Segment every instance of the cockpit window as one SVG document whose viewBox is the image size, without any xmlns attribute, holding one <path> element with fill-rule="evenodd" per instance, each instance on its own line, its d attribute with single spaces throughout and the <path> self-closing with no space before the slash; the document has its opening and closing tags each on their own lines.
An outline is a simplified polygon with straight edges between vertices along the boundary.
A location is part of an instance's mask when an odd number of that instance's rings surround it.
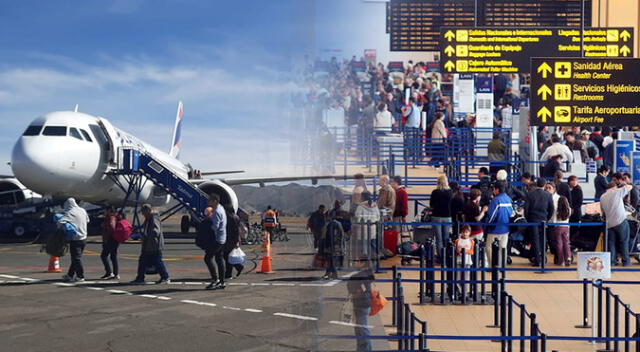
<svg viewBox="0 0 640 352">
<path fill-rule="evenodd" d="M 43 126 L 41 125 L 31 125 L 30 127 L 29 125 L 23 134 L 23 136 L 36 136 L 40 134 L 40 130 L 41 131 Z"/>
<path fill-rule="evenodd" d="M 88 132 L 83 129 L 80 129 L 80 131 L 84 137 L 88 142 L 92 142 L 92 138 L 90 136 Z"/>
<path fill-rule="evenodd" d="M 69 132 L 70 136 L 71 136 L 80 140 L 83 140 L 80 134 L 76 128 L 70 128 Z"/>
<path fill-rule="evenodd" d="M 66 136 L 67 127 L 65 126 L 46 126 L 42 134 L 46 136 Z"/>
</svg>

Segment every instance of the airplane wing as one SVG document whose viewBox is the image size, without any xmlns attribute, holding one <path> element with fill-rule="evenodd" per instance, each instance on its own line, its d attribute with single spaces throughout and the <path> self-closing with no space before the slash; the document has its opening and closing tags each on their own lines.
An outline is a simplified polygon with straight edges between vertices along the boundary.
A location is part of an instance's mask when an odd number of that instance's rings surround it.
<svg viewBox="0 0 640 352">
<path fill-rule="evenodd" d="M 313 185 L 317 184 L 317 181 L 321 179 L 330 179 L 343 180 L 352 178 L 352 176 L 336 175 L 323 175 L 319 176 L 294 176 L 253 178 L 224 179 L 220 179 L 221 181 L 230 186 L 252 184 L 258 184 L 263 187 L 265 183 L 285 182 L 289 182 L 307 180 L 311 180 Z M 208 180 L 201 179 L 189 180 L 195 184 L 206 182 Z M 376 175 L 365 175 L 365 178 L 370 178 Z"/>
<path fill-rule="evenodd" d="M 246 171 L 242 170 L 235 170 L 233 171 L 225 171 L 201 172 L 199 173 L 203 176 L 221 175 L 224 174 L 234 174 L 243 173 Z"/>
</svg>

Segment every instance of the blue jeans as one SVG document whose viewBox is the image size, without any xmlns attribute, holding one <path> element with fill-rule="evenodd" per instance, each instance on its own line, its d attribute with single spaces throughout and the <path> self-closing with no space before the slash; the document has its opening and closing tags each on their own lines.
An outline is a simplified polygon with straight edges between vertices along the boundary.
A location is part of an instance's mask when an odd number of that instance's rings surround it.
<svg viewBox="0 0 640 352">
<path fill-rule="evenodd" d="M 613 266 L 616 262 L 617 258 L 617 251 L 621 252 L 620 254 L 622 258 L 622 263 L 625 267 L 630 264 L 629 251 L 629 244 L 630 230 L 628 221 L 625 219 L 622 223 L 614 227 L 607 229 L 608 235 L 608 248 L 611 255 L 611 262 Z"/>
<path fill-rule="evenodd" d="M 169 277 L 166 267 L 162 259 L 162 252 L 152 252 L 150 253 L 141 253 L 139 259 L 138 268 L 138 272 L 135 280 L 139 281 L 143 281 L 145 277 L 145 272 L 147 267 L 152 265 L 156 267 L 161 279 L 164 280 L 168 279 Z"/>
<path fill-rule="evenodd" d="M 368 326 L 369 324 L 368 318 L 369 320 L 370 307 L 365 308 L 354 308 L 355 324 L 358 325 L 354 328 L 357 339 L 357 352 L 366 351 L 372 351 L 372 343 L 370 338 L 367 338 L 372 335 Z"/>
<path fill-rule="evenodd" d="M 435 232 L 436 238 L 436 245 L 437 255 L 439 255 L 442 247 L 443 249 L 443 244 L 446 239 L 445 237 L 449 235 L 450 231 L 451 225 L 434 225 Z M 449 217 L 432 217 L 432 222 L 437 223 L 451 223 L 453 218 Z"/>
</svg>

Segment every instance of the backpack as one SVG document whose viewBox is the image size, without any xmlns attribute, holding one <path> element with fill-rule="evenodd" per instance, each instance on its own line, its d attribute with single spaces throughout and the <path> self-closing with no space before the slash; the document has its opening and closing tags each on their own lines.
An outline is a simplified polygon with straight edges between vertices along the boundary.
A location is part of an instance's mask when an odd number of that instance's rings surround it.
<svg viewBox="0 0 640 352">
<path fill-rule="evenodd" d="M 132 226 L 130 222 L 125 219 L 121 219 L 117 221 L 115 229 L 112 235 L 113 239 L 120 243 L 124 243 L 131 236 L 132 232 Z"/>
<path fill-rule="evenodd" d="M 68 253 L 69 245 L 64 230 L 59 230 L 48 237 L 45 247 L 45 252 L 51 256 L 62 257 Z"/>
<path fill-rule="evenodd" d="M 214 234 L 212 227 L 212 223 L 211 219 L 205 219 L 198 224 L 197 233 L 195 241 L 196 246 L 204 250 L 208 249 L 213 244 Z"/>
</svg>

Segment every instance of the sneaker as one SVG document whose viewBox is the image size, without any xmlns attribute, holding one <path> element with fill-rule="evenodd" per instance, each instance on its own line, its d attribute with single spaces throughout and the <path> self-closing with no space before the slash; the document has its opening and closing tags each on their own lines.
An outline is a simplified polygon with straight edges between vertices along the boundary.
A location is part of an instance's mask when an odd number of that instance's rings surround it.
<svg viewBox="0 0 640 352">
<path fill-rule="evenodd" d="M 172 281 L 168 278 L 166 279 L 161 279 L 155 282 L 157 284 L 168 284 Z"/>
<path fill-rule="evenodd" d="M 85 280 L 85 278 L 84 277 L 80 278 L 82 277 L 78 277 L 73 281 L 78 282 L 84 282 Z"/>
<path fill-rule="evenodd" d="M 216 281 L 212 281 L 208 286 L 207 285 L 205 289 L 210 290 L 215 288 L 220 285 L 220 281 L 218 280 L 214 280 Z"/>
<path fill-rule="evenodd" d="M 141 285 L 145 284 L 146 282 L 143 280 L 139 280 L 135 279 L 137 280 L 130 281 L 130 284 Z"/>
<path fill-rule="evenodd" d="M 119 280 L 120 280 L 120 275 L 114 275 L 110 278 L 108 279 Z"/>
<path fill-rule="evenodd" d="M 224 282 L 220 283 L 216 288 L 218 289 L 222 289 L 222 290 L 226 288 L 226 286 Z"/>
<path fill-rule="evenodd" d="M 107 274 L 106 274 L 99 278 L 102 280 L 106 280 L 111 279 L 115 276 L 111 273 Z"/>
<path fill-rule="evenodd" d="M 74 278 L 66 274 L 62 276 L 62 280 L 65 282 L 73 282 L 74 280 Z"/>
</svg>

